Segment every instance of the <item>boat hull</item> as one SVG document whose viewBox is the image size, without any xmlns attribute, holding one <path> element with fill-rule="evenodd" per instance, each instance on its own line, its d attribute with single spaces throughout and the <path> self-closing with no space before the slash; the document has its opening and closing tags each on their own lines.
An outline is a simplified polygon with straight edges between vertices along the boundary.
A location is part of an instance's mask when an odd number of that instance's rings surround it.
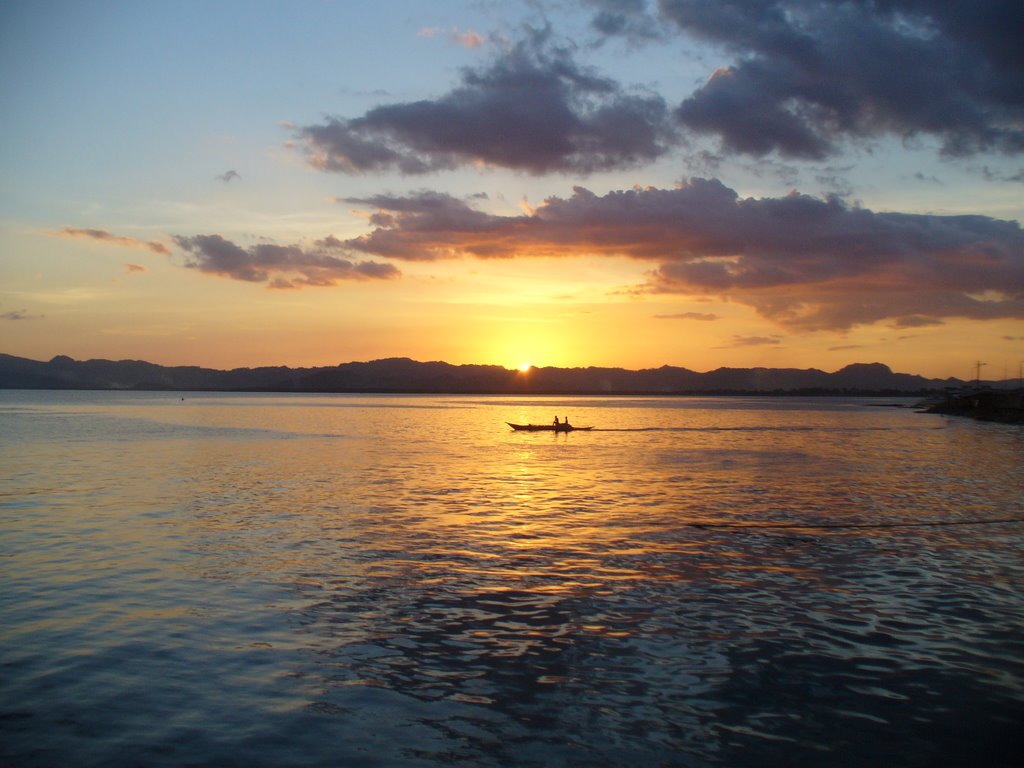
<svg viewBox="0 0 1024 768">
<path fill-rule="evenodd" d="M 506 422 L 514 431 L 549 431 L 556 432 L 587 431 L 593 429 L 593 426 L 577 427 L 567 424 L 548 424 L 544 425 L 530 424 L 517 424 Z"/>
</svg>

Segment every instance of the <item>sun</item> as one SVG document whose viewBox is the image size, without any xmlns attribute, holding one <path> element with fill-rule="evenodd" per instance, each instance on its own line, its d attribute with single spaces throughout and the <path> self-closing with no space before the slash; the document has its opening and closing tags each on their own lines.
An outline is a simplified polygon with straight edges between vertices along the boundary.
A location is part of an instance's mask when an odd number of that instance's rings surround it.
<svg viewBox="0 0 1024 768">
<path fill-rule="evenodd" d="M 522 373 L 526 373 L 530 371 L 533 366 L 529 363 L 523 363 L 518 366 L 518 371 Z"/>
</svg>

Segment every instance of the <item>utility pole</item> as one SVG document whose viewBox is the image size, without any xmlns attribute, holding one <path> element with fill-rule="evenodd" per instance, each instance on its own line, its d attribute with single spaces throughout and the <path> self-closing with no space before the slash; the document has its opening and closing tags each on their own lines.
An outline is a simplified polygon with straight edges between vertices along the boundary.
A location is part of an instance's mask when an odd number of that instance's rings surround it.
<svg viewBox="0 0 1024 768">
<path fill-rule="evenodd" d="M 980 389 L 980 380 L 981 368 L 988 364 L 981 361 L 976 361 L 976 373 L 975 384 L 977 389 Z"/>
</svg>

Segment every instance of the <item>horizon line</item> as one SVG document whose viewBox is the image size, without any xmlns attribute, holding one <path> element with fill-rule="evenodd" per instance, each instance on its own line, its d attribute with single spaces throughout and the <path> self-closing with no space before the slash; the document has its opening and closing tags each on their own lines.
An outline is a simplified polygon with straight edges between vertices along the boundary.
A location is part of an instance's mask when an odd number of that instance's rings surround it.
<svg viewBox="0 0 1024 768">
<path fill-rule="evenodd" d="M 635 373 L 660 370 L 666 368 L 680 370 L 702 375 L 726 370 L 815 371 L 831 375 L 856 366 L 884 366 L 891 374 L 915 376 L 931 381 L 985 382 L 998 383 L 1019 380 L 1017 376 L 1008 376 L 1002 379 L 991 378 L 987 379 L 962 378 L 956 376 L 934 377 L 916 373 L 895 370 L 891 365 L 877 360 L 869 362 L 857 361 L 845 364 L 833 370 L 815 367 L 802 368 L 791 366 L 776 367 L 763 365 L 753 366 L 722 366 L 702 371 L 681 365 L 667 363 L 657 366 L 638 368 L 609 365 L 579 365 L 575 366 L 531 365 L 527 369 L 506 366 L 494 363 L 453 363 L 443 360 L 421 360 L 407 356 L 395 355 L 363 360 L 350 360 L 332 364 L 307 366 L 303 365 L 273 364 L 228 367 L 214 367 L 192 363 L 166 364 L 140 358 L 111 358 L 99 357 L 80 359 L 64 354 L 57 354 L 47 360 L 43 360 L 0 352 L 0 354 L 45 365 L 62 358 L 78 363 L 98 362 L 119 363 L 140 363 L 165 368 L 192 368 L 220 372 L 281 368 L 291 370 L 310 370 L 338 368 L 347 365 L 370 364 L 391 361 L 405 361 L 422 365 L 438 364 L 454 367 L 469 367 L 498 368 L 510 373 L 525 375 L 534 370 L 614 370 Z"/>
</svg>

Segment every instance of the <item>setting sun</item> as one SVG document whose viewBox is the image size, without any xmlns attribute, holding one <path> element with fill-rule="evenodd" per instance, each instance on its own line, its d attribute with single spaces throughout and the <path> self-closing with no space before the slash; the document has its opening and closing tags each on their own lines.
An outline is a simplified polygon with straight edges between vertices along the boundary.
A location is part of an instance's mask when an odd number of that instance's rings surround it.
<svg viewBox="0 0 1024 768">
<path fill-rule="evenodd" d="M 521 373 L 525 373 L 529 371 L 532 367 L 530 363 L 519 364 L 518 369 Z"/>
</svg>

